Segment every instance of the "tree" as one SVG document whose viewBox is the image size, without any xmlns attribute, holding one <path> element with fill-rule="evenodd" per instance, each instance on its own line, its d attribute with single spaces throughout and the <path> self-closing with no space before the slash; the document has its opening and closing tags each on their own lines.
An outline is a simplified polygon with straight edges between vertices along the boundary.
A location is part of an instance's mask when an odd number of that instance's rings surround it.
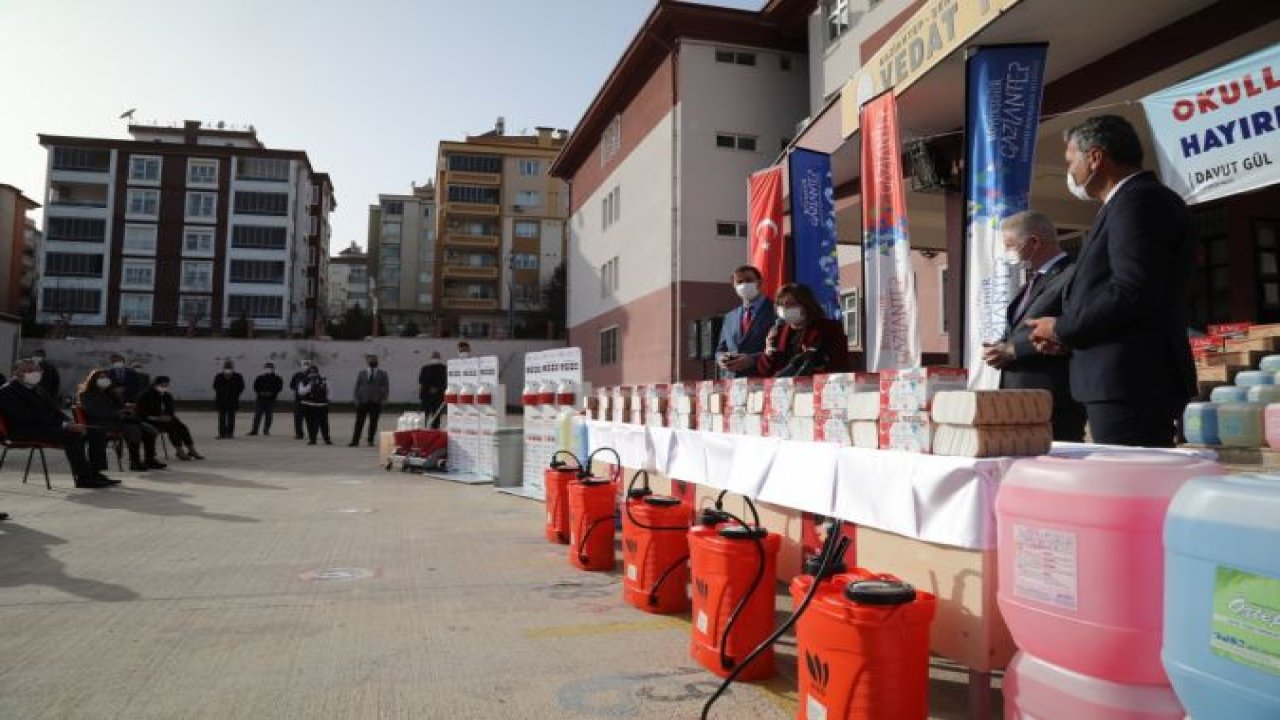
<svg viewBox="0 0 1280 720">
<path fill-rule="evenodd" d="M 372 330 L 372 317 L 357 303 L 348 308 L 338 322 L 329 324 L 328 331 L 330 336 L 336 339 L 353 340 L 360 340 L 370 335 Z"/>
<path fill-rule="evenodd" d="M 420 329 L 417 323 L 410 319 L 403 327 L 400 333 L 400 336 L 410 338 L 415 337 L 421 333 Z"/>
<path fill-rule="evenodd" d="M 556 337 L 562 335 L 567 321 L 567 269 L 563 260 L 555 269 L 551 279 L 543 291 L 543 298 L 547 316 L 554 325 Z"/>
</svg>

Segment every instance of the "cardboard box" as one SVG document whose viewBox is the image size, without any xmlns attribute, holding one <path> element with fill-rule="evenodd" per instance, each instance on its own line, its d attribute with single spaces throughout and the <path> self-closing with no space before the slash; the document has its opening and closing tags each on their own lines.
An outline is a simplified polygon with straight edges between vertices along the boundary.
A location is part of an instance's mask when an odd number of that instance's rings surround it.
<svg viewBox="0 0 1280 720">
<path fill-rule="evenodd" d="M 1248 336 L 1252 339 L 1275 337 L 1280 337 L 1280 324 L 1267 324 L 1265 325 L 1254 325 L 1249 327 L 1248 332 Z"/>
<path fill-rule="evenodd" d="M 1248 367 L 1235 365 L 1225 365 L 1216 367 L 1200 368 L 1197 369 L 1197 379 L 1202 382 L 1216 382 L 1226 384 L 1233 383 L 1236 374 L 1249 369 Z"/>
<path fill-rule="evenodd" d="M 839 411 L 835 411 L 819 408 L 816 412 L 813 421 L 813 441 L 829 443 L 844 446 L 852 446 L 852 437 L 850 424 Z"/>
<path fill-rule="evenodd" d="M 931 406 L 933 396 L 940 390 L 963 390 L 967 388 L 967 370 L 963 368 L 933 367 L 922 367 L 897 370 L 887 370 L 880 373 L 881 420 L 893 420 L 900 416 L 927 414 Z"/>
<path fill-rule="evenodd" d="M 1266 354 L 1280 351 L 1280 337 L 1264 337 L 1251 339 L 1246 337 L 1239 339 L 1228 339 L 1225 343 L 1225 353 L 1244 352 L 1258 352 Z"/>
<path fill-rule="evenodd" d="M 932 425 L 927 415 L 914 415 L 898 414 L 895 418 L 879 420 L 879 448 L 929 454 L 932 446 Z"/>
<path fill-rule="evenodd" d="M 1248 337 L 1252 323 L 1246 322 L 1232 322 L 1234 323 L 1212 324 L 1208 325 L 1206 329 L 1208 335 L 1223 338 L 1241 338 Z"/>
</svg>

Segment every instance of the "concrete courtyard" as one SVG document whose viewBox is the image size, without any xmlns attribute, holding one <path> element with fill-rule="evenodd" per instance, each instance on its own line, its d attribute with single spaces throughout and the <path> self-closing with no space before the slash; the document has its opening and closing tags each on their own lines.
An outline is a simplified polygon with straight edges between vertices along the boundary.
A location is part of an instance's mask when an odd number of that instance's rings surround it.
<svg viewBox="0 0 1280 720">
<path fill-rule="evenodd" d="M 646 615 L 621 602 L 619 573 L 582 573 L 568 566 L 565 549 L 542 539 L 543 505 L 476 486 L 380 470 L 372 447 L 347 448 L 353 416 L 334 414 L 334 446 L 310 446 L 294 439 L 289 416 L 278 417 L 273 436 L 216 441 L 212 413 L 188 413 L 204 462 L 170 462 L 170 469 L 143 474 L 109 472 L 125 484 L 105 490 L 73 489 L 61 453 L 49 454 L 54 490 L 47 492 L 37 471 L 28 485 L 20 483 L 25 454 L 11 455 L 0 475 L 0 509 L 14 516 L 0 525 L 0 719 L 143 718 L 368 718 L 515 719 L 544 718 L 694 718 L 719 681 L 688 658 L 689 618 Z M 780 677 L 761 685 L 735 685 L 713 709 L 712 718 L 794 718 L 794 645 L 786 637 L 779 646 Z M 932 718 L 967 718 L 964 674 L 938 660 L 933 670 Z"/>
</svg>

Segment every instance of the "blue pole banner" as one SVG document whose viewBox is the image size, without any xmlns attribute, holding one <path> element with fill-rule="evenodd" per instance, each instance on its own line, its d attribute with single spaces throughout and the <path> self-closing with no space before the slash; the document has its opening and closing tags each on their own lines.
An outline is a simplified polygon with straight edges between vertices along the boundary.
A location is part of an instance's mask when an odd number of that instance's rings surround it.
<svg viewBox="0 0 1280 720">
<path fill-rule="evenodd" d="M 806 149 L 797 148 L 789 154 L 789 177 L 792 241 L 794 256 L 793 281 L 809 286 L 828 319 L 841 319 L 838 258 L 833 186 L 830 155 Z"/>
<path fill-rule="evenodd" d="M 1004 334 L 1008 322 L 1007 309 L 1019 285 L 1014 266 L 1005 262 L 1000 226 L 1004 218 L 1028 208 L 1047 50 L 1046 44 L 979 47 L 967 60 L 966 115 L 966 316 L 964 346 L 970 389 L 991 389 L 999 387 L 999 372 L 983 363 L 983 343 L 996 341 Z"/>
</svg>

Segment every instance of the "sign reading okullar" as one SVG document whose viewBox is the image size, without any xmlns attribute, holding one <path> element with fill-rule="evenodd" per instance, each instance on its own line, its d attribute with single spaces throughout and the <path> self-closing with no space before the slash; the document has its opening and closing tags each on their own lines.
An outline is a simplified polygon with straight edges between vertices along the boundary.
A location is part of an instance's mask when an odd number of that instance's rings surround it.
<svg viewBox="0 0 1280 720">
<path fill-rule="evenodd" d="M 860 112 L 863 239 L 863 259 L 867 369 L 872 371 L 911 367 L 920 365 L 920 348 L 914 280 L 911 265 L 897 116 L 896 99 L 892 92 L 887 92 L 865 104 Z"/>
<path fill-rule="evenodd" d="M 1047 46 L 1043 44 L 980 47 L 967 59 L 966 136 L 966 309 L 965 360 L 971 389 L 996 389 L 999 385 L 999 372 L 983 363 L 983 343 L 1000 340 L 1008 321 L 1008 308 L 1019 283 L 1014 266 L 1006 262 L 1000 226 L 1003 219 L 1028 208 Z"/>
<path fill-rule="evenodd" d="M 794 257 L 794 280 L 810 288 L 829 319 L 841 318 L 836 225 L 830 155 L 805 149 L 796 149 L 789 155 L 789 169 L 792 241 Z"/>
<path fill-rule="evenodd" d="M 1141 99 L 1150 126 L 1163 181 L 1190 205 L 1260 188 L 1280 182 L 1280 73 L 1280 43 Z"/>
</svg>

